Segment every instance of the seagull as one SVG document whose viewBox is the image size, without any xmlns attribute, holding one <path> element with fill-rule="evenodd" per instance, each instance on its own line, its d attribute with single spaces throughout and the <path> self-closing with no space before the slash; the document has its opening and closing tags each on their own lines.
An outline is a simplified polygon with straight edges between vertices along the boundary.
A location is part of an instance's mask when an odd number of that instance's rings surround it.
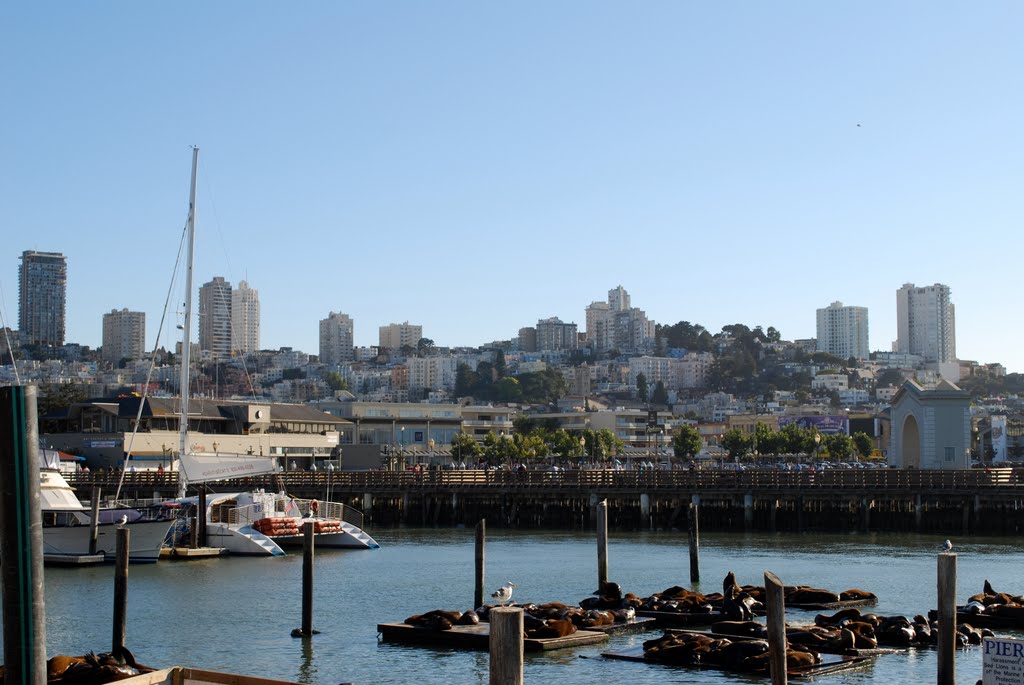
<svg viewBox="0 0 1024 685">
<path fill-rule="evenodd" d="M 944 543 L 942 549 L 943 552 L 949 552 L 952 550 L 953 546 L 950 540 L 947 539 Z"/>
<path fill-rule="evenodd" d="M 498 601 L 502 606 L 511 600 L 513 589 L 518 586 L 510 581 L 507 582 L 507 583 L 491 594 L 491 597 Z"/>
<path fill-rule="evenodd" d="M 128 522 L 128 518 L 126 514 L 122 514 L 120 518 L 117 523 L 118 527 L 122 527 Z"/>
</svg>

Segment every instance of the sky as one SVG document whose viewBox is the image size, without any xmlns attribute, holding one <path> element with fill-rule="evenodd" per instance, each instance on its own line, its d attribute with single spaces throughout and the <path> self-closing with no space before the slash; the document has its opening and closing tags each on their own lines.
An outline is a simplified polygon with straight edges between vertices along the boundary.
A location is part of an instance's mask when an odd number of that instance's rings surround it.
<svg viewBox="0 0 1024 685">
<path fill-rule="evenodd" d="M 473 346 L 510 337 L 552 315 L 585 329 L 585 308 L 621 284 L 649 318 L 666 325 L 686 320 L 716 332 L 724 325 L 775 326 L 786 340 L 815 337 L 815 311 L 835 301 L 869 308 L 870 349 L 889 350 L 896 335 L 896 292 L 904 283 L 949 285 L 956 307 L 957 356 L 1024 373 L 1024 319 L 1019 302 L 1024 170 L 1023 4 L 1019 2 L 600 2 L 183 2 L 9 2 L 0 7 L 0 129 L 5 133 L 0 178 L 5 213 L 0 251 L 0 312 L 6 325 L 17 328 L 19 255 L 25 250 L 63 252 L 68 262 L 67 341 L 100 346 L 103 313 L 122 308 L 147 312 L 147 345 L 174 346 L 183 296 L 171 287 L 187 206 L 192 144 L 200 147 L 195 287 L 217 275 L 260 291 L 262 348 L 318 351 L 318 322 L 334 310 L 354 318 L 356 345 L 375 345 L 380 325 L 408 321 L 441 346 Z M 172 301 L 161 335 L 156 334 L 168 297 Z"/>
</svg>

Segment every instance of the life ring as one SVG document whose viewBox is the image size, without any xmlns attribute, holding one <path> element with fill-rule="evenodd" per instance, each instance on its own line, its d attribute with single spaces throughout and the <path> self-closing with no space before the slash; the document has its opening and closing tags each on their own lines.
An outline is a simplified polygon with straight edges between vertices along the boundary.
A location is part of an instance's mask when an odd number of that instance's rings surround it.
<svg viewBox="0 0 1024 685">
<path fill-rule="evenodd" d="M 319 510 L 319 503 L 317 499 L 312 499 L 309 504 L 309 509 L 312 514 L 317 514 Z"/>
</svg>

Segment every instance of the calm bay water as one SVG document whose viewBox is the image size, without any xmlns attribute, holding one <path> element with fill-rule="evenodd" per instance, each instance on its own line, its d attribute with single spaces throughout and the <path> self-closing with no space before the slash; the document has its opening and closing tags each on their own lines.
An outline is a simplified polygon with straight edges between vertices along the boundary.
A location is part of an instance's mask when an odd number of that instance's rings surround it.
<svg viewBox="0 0 1024 685">
<path fill-rule="evenodd" d="M 130 567 L 127 643 L 141 662 L 158 667 L 181 665 L 327 685 L 350 681 L 362 685 L 426 683 L 487 684 L 487 654 L 378 642 L 376 623 L 400 622 L 410 615 L 438 608 L 467 610 L 473 602 L 473 529 L 372 530 L 382 549 L 370 551 L 318 551 L 316 559 L 314 627 L 322 632 L 311 640 L 292 639 L 290 631 L 301 625 L 301 554 L 276 558 L 228 558 Z M 701 591 L 720 591 L 723 577 L 732 569 L 741 584 L 763 584 L 763 571 L 772 570 L 786 584 L 802 583 L 837 591 L 857 587 L 875 592 L 880 600 L 875 613 L 914 615 L 935 608 L 938 537 L 907 535 L 707 534 L 701 540 Z M 596 546 L 593 534 L 490 531 L 487 548 L 487 587 L 491 590 L 509 579 L 518 585 L 514 600 L 578 602 L 596 588 Z M 46 568 L 46 594 L 48 654 L 77 654 L 110 649 L 114 569 L 107 566 L 84 569 Z M 526 681 L 588 685 L 613 679 L 638 684 L 768 682 L 710 671 L 698 672 L 600 658 L 600 652 L 629 648 L 661 633 L 654 630 L 630 636 L 613 636 L 607 644 L 526 656 Z M 609 577 L 642 597 L 676 584 L 690 588 L 686 534 L 662 533 L 612 535 L 609 545 Z M 987 578 L 997 590 L 1024 593 L 1024 553 L 1017 538 L 973 538 L 954 540 L 958 561 L 958 602 L 979 591 Z M 881 656 L 866 666 L 821 678 L 834 683 L 933 683 L 936 679 L 936 654 L 931 650 Z M 957 654 L 957 681 L 971 685 L 981 676 L 981 649 L 973 648 Z M 814 612 L 786 612 L 789 623 L 813 622 Z"/>
</svg>

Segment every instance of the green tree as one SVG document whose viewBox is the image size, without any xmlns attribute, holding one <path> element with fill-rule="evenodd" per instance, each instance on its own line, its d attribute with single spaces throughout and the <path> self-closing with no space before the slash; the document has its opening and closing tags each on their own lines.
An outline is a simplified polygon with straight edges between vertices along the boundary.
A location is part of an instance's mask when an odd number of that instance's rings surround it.
<svg viewBox="0 0 1024 685">
<path fill-rule="evenodd" d="M 527 434 L 515 433 L 511 436 L 514 459 L 518 461 L 535 461 L 548 455 L 548 446 L 541 435 L 536 433 Z"/>
<path fill-rule="evenodd" d="M 505 377 L 500 379 L 494 384 L 495 392 L 495 396 L 498 401 L 505 403 L 511 403 L 520 402 L 523 396 L 521 384 L 518 379 L 511 377 Z"/>
<path fill-rule="evenodd" d="M 852 438 L 854 446 L 859 456 L 866 458 L 870 456 L 874 448 L 872 439 L 864 432 L 858 431 L 853 434 Z"/>
<path fill-rule="evenodd" d="M 750 452 L 752 444 L 752 438 L 737 428 L 733 428 L 725 432 L 721 440 L 721 446 L 726 449 L 733 460 L 738 460 L 745 456 Z"/>
<path fill-rule="evenodd" d="M 325 374 L 324 380 L 332 391 L 338 391 L 347 390 L 348 386 L 347 382 L 338 372 L 330 371 Z"/>
<path fill-rule="evenodd" d="M 473 395 L 476 380 L 476 376 L 468 365 L 464 363 L 458 363 L 456 370 L 455 388 L 454 392 L 456 397 L 465 397 Z"/>
<path fill-rule="evenodd" d="M 459 432 L 452 436 L 451 445 L 452 456 L 459 461 L 474 461 L 478 460 L 482 453 L 482 446 L 475 439 L 463 432 Z"/>
<path fill-rule="evenodd" d="M 548 433 L 547 438 L 548 445 L 551 453 L 565 460 L 570 458 L 579 456 L 581 452 L 579 441 L 579 436 L 571 434 L 563 429 L 559 429 Z"/>
<path fill-rule="evenodd" d="M 676 457 L 692 459 L 699 453 L 702 447 L 703 441 L 698 430 L 692 426 L 688 425 L 683 425 L 673 434 L 673 450 Z"/>
<path fill-rule="evenodd" d="M 640 401 L 646 401 L 648 398 L 648 382 L 645 374 L 641 373 L 637 374 L 636 382 L 637 394 Z"/>
<path fill-rule="evenodd" d="M 508 463 L 512 461 L 515 453 L 513 441 L 511 437 L 504 435 L 497 435 L 492 431 L 485 436 L 483 440 L 483 457 L 489 464 L 494 465 Z"/>
<path fill-rule="evenodd" d="M 669 398 L 668 393 L 663 382 L 660 379 L 656 384 L 651 396 L 651 403 L 664 405 L 668 403 Z"/>
<path fill-rule="evenodd" d="M 41 418 L 55 411 L 69 408 L 73 404 L 84 402 L 87 398 L 85 386 L 73 383 L 58 383 L 54 384 L 39 385 L 37 399 L 37 414 Z"/>
<path fill-rule="evenodd" d="M 303 379 L 307 377 L 305 371 L 299 368 L 292 368 L 288 369 L 284 369 L 282 372 L 282 380 L 292 380 Z"/>
<path fill-rule="evenodd" d="M 853 442 L 849 435 L 842 433 L 829 435 L 824 437 L 823 444 L 831 458 L 840 461 L 848 459 L 853 454 Z"/>
<path fill-rule="evenodd" d="M 420 338 L 416 346 L 418 356 L 426 356 L 434 349 L 434 340 L 427 338 Z"/>
</svg>

